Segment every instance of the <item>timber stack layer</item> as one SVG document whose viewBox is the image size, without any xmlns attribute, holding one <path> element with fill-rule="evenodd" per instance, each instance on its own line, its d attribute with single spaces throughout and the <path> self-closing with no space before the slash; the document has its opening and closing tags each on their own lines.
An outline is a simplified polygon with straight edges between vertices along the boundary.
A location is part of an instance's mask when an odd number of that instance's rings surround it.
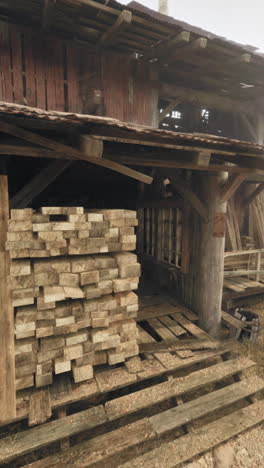
<svg viewBox="0 0 264 468">
<path fill-rule="evenodd" d="M 33 386 L 39 387 L 52 384 L 54 374 L 72 371 L 76 383 L 93 378 L 93 366 L 107 363 L 111 365 L 123 362 L 127 358 L 138 354 L 136 319 L 138 308 L 138 296 L 133 292 L 138 286 L 140 267 L 136 255 L 128 251 L 135 249 L 136 238 L 133 227 L 137 225 L 136 212 L 125 210 L 104 210 L 84 212 L 82 207 L 59 208 L 43 207 L 38 214 L 31 209 L 11 210 L 6 248 L 10 251 L 11 261 L 11 280 L 12 300 L 15 314 L 16 384 L 17 390 Z"/>
</svg>

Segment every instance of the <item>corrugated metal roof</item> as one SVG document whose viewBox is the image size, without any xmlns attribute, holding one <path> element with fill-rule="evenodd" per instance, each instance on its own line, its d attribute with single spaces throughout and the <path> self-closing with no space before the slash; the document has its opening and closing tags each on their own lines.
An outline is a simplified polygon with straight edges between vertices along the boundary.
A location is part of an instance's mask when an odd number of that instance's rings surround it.
<svg viewBox="0 0 264 468">
<path fill-rule="evenodd" d="M 53 111 L 48 111 L 16 104 L 0 102 L 0 119 L 16 117 L 41 120 L 43 124 L 43 128 L 48 128 L 50 122 L 58 125 L 79 126 L 84 131 L 90 133 L 116 137 L 117 138 L 130 138 L 139 144 L 147 144 L 145 142 L 160 143 L 160 146 L 165 145 L 178 145 L 192 147 L 210 148 L 217 153 L 217 149 L 244 154 L 250 153 L 260 157 L 264 156 L 264 146 L 249 142 L 212 135 L 195 133 L 181 133 L 160 129 L 127 123 L 116 119 L 91 115 L 77 114 Z"/>
</svg>

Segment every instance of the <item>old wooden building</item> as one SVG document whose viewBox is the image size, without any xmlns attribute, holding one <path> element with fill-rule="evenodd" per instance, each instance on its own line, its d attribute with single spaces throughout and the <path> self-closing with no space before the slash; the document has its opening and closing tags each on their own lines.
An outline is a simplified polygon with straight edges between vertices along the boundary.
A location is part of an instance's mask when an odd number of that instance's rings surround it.
<svg viewBox="0 0 264 468">
<path fill-rule="evenodd" d="M 220 330 L 225 261 L 231 254 L 225 252 L 225 236 L 226 232 L 228 250 L 242 251 L 241 237 L 253 239 L 255 258 L 246 259 L 237 251 L 237 263 L 226 261 L 225 286 L 227 292 L 226 301 L 234 298 L 227 293 L 243 291 L 230 280 L 251 272 L 253 294 L 263 294 L 261 250 L 264 246 L 260 201 L 253 206 L 254 201 L 264 188 L 264 159 L 263 78 L 264 58 L 254 47 L 241 45 L 148 9 L 134 1 L 125 7 L 114 0 L 22 0 L 18 2 L 0 0 L 0 130 L 1 134 L 0 219 L 0 380 L 1 384 L 0 415 L 2 424 L 28 418 L 29 400 L 23 393 L 17 405 L 15 390 L 14 328 L 9 279 L 10 258 L 5 246 L 10 208 L 53 206 L 84 206 L 88 208 L 120 208 L 138 210 L 137 249 L 145 276 L 167 287 L 183 308 L 187 305 L 199 319 L 200 332 L 217 338 Z M 57 408 L 98 394 L 91 385 L 83 392 L 77 388 L 50 405 Z M 135 383 L 134 377 L 112 387 L 105 392 Z M 156 368 L 150 376 L 163 375 L 165 371 Z M 0 462 L 10 460 L 12 456 L 0 455 Z M 15 448 L 20 455 L 30 450 Z M 139 381 L 149 378 L 146 374 L 138 377 Z M 65 431 L 64 437 L 75 434 Z M 36 443 L 36 449 L 46 444 Z M 246 250 L 243 255 L 252 255 Z"/>
</svg>

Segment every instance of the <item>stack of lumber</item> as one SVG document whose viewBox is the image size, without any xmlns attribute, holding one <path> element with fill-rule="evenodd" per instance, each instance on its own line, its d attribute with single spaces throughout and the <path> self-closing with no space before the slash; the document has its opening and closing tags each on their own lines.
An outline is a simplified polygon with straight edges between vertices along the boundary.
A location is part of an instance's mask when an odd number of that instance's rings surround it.
<svg viewBox="0 0 264 468">
<path fill-rule="evenodd" d="M 138 296 L 132 291 L 138 288 L 140 268 L 136 255 L 127 250 L 135 248 L 135 238 L 133 226 L 137 225 L 136 213 L 124 210 L 110 210 L 84 212 L 83 208 L 42 208 L 40 213 L 35 213 L 31 209 L 19 210 L 12 210 L 6 247 L 10 250 L 12 259 L 10 273 L 11 279 L 12 301 L 15 312 L 16 365 L 17 390 L 33 386 L 41 387 L 52 383 L 54 374 L 72 371 L 75 382 L 91 379 L 93 375 L 93 366 L 107 363 L 111 365 L 123 362 L 127 358 L 138 354 L 136 318 L 138 309 Z"/>
<path fill-rule="evenodd" d="M 12 210 L 6 247 L 10 252 L 11 258 L 44 258 L 65 255 L 77 255 L 123 251 L 131 251 L 135 249 L 136 239 L 133 227 L 137 225 L 136 212 L 128 210 L 103 210 L 84 212 L 83 207 L 42 207 L 40 213 L 34 213 L 32 209 Z"/>
</svg>

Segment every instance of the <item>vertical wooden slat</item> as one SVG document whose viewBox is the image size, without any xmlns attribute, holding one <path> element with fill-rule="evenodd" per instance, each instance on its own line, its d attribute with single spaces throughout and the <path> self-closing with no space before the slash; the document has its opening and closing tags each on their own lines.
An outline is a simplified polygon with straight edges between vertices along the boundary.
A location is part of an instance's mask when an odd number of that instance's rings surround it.
<svg viewBox="0 0 264 468">
<path fill-rule="evenodd" d="M 155 252 L 155 239 L 156 235 L 155 222 L 155 210 L 153 207 L 151 211 L 152 213 L 152 231 L 151 248 L 151 255 L 154 256 Z"/>
<path fill-rule="evenodd" d="M 10 35 L 11 43 L 12 57 L 13 79 L 14 102 L 20 104 L 24 104 L 23 80 L 22 54 L 21 39 L 21 33 L 16 26 L 10 25 Z"/>
<path fill-rule="evenodd" d="M 258 252 L 256 255 L 256 270 L 260 270 L 261 268 L 261 252 Z M 259 271 L 256 275 L 256 281 L 260 281 L 260 274 Z"/>
<path fill-rule="evenodd" d="M 54 63 L 55 71 L 55 84 L 56 106 L 56 110 L 59 111 L 63 111 L 65 110 L 64 87 L 64 80 L 63 57 L 63 46 L 62 41 L 57 40 L 55 41 L 54 42 L 54 47 L 55 65 Z"/>
<path fill-rule="evenodd" d="M 143 254 L 144 252 L 144 210 L 143 208 L 139 208 L 137 211 L 138 224 L 137 231 L 137 251 L 139 254 Z"/>
<path fill-rule="evenodd" d="M 172 261 L 172 235 L 173 231 L 172 227 L 173 219 L 172 214 L 172 210 L 173 209 L 169 208 L 169 222 L 168 237 L 168 262 L 171 263 Z"/>
<path fill-rule="evenodd" d="M 182 234 L 182 257 L 181 270 L 184 274 L 189 272 L 190 254 L 190 225 L 189 221 L 190 215 L 190 208 L 188 204 L 185 204 L 183 212 Z"/>
<path fill-rule="evenodd" d="M 160 215 L 161 229 L 160 249 L 160 258 L 163 262 L 164 258 L 165 250 L 165 211 L 162 207 L 160 210 L 161 211 Z"/>
<path fill-rule="evenodd" d="M 54 41 L 48 40 L 45 42 L 46 46 L 45 50 L 46 54 L 45 66 L 46 72 L 46 82 L 47 102 L 47 110 L 56 110 L 56 85 L 55 87 L 56 79 L 56 60 L 54 52 Z"/>
<path fill-rule="evenodd" d="M 37 107 L 36 92 L 35 62 L 34 58 L 33 43 L 34 37 L 33 39 L 32 33 L 25 30 L 24 35 L 24 45 L 25 67 L 26 93 L 26 102 L 28 106 Z"/>
<path fill-rule="evenodd" d="M 1 175 L 4 171 L 0 171 L 0 370 L 0 421 L 5 422 L 15 417 L 16 413 L 15 378 L 14 343 L 14 319 L 11 299 L 10 278 L 10 262 L 9 253 L 5 249 L 5 244 L 7 236 L 9 209 L 8 180 L 6 175 Z"/>
<path fill-rule="evenodd" d="M 0 22 L 0 34 L 1 66 L 2 88 L 2 97 L 4 101 L 9 102 L 13 102 L 13 87 L 12 83 L 11 60 L 11 55 L 9 33 L 9 25 L 6 23 Z"/>
<path fill-rule="evenodd" d="M 78 49 L 70 44 L 67 44 L 66 47 L 67 72 L 68 104 L 68 111 L 75 113 L 82 113 L 80 94 L 79 72 L 78 59 L 77 61 L 78 53 Z"/>
<path fill-rule="evenodd" d="M 148 208 L 146 208 L 146 254 L 149 255 L 150 253 L 150 209 Z"/>
<path fill-rule="evenodd" d="M 43 51 L 45 50 L 45 45 L 43 40 L 41 39 L 34 38 L 33 44 L 34 52 L 34 56 L 36 76 L 36 81 L 37 85 L 36 90 L 36 104 L 38 108 L 43 109 L 47 109 L 46 100 L 46 92 L 45 69 L 45 64 Z"/>
</svg>

